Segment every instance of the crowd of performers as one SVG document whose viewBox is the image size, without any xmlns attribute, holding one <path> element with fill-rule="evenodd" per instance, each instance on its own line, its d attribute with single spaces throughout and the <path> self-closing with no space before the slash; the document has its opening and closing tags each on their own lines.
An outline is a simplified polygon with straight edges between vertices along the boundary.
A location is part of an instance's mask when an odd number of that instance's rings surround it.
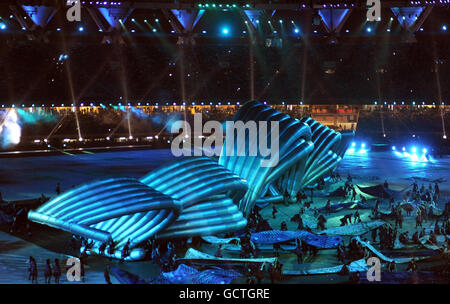
<svg viewBox="0 0 450 304">
<path fill-rule="evenodd" d="M 31 200 L 15 202 L 8 202 L 3 200 L 1 192 L 0 193 L 0 211 L 1 215 L 6 217 L 9 220 L 5 221 L 9 224 L 9 232 L 12 233 L 25 232 L 30 238 L 32 235 L 31 223 L 27 217 L 29 211 L 41 205 L 50 199 L 43 194 L 39 198 Z M 2 223 L 1 218 L 0 223 Z"/>
<path fill-rule="evenodd" d="M 415 216 L 417 230 L 410 236 L 409 231 L 403 231 L 404 211 L 408 217 L 414 216 L 412 212 L 414 208 L 407 208 L 393 198 L 389 199 L 390 213 L 380 210 L 381 199 L 377 199 L 369 217 L 373 219 L 393 220 L 393 224 L 384 225 L 371 230 L 372 244 L 378 244 L 380 249 L 391 250 L 395 248 L 397 239 L 401 244 L 421 244 L 421 238 L 427 235 L 429 244 L 437 244 L 437 235 L 445 235 L 444 250 L 450 248 L 450 241 L 446 236 L 450 235 L 449 206 L 448 202 L 442 216 L 434 216 L 433 211 L 440 197 L 439 184 L 419 187 L 415 181 L 411 191 L 406 193 L 404 199 L 409 202 L 419 201 Z M 186 248 L 198 246 L 201 242 L 201 237 L 167 241 L 151 239 L 141 244 L 147 254 L 146 258 L 159 266 L 161 272 L 168 272 L 176 269 L 177 252 L 185 252 Z M 251 239 L 251 234 L 255 232 L 273 230 L 268 220 L 261 215 L 259 206 L 255 206 L 248 218 L 246 230 L 238 233 L 228 233 L 225 237 L 239 237 L 239 243 L 241 247 L 240 258 L 246 259 L 257 258 L 261 256 L 259 248 Z M 324 208 L 320 211 L 313 206 L 313 194 L 309 199 L 304 190 L 297 194 L 296 201 L 300 207 L 298 213 L 291 217 L 291 221 L 297 222 L 297 229 L 312 232 L 311 228 L 303 222 L 302 216 L 307 212 L 314 215 L 317 225 L 317 230 L 322 231 L 327 228 L 327 220 L 326 216 L 333 212 L 331 200 L 327 201 Z M 278 261 L 274 264 L 266 263 L 250 263 L 245 266 L 248 283 L 260 283 L 263 278 L 267 277 L 272 282 L 281 281 L 283 264 Z M 348 246 L 342 243 L 336 249 L 337 259 L 344 264 L 343 274 L 349 273 L 348 268 L 348 263 L 362 258 L 366 259 L 374 254 L 354 239 L 349 240 Z M 69 244 L 72 250 L 79 253 L 82 282 L 85 278 L 84 267 L 87 263 L 88 251 L 92 249 L 94 244 L 81 237 L 73 236 Z M 318 248 L 299 239 L 295 239 L 295 249 L 291 250 L 299 264 L 303 263 L 307 257 L 315 258 L 318 254 Z M 52 263 L 48 258 L 45 263 L 44 272 L 45 283 L 50 283 L 53 277 L 55 283 L 60 283 L 61 269 L 57 258 Z M 344 196 L 352 201 L 357 200 L 357 192 L 349 174 L 343 187 Z M 342 216 L 339 220 L 343 226 L 362 222 L 360 212 L 357 208 L 354 212 Z M 112 240 L 107 243 L 101 244 L 98 249 L 98 254 L 113 257 L 116 253 L 116 245 Z M 33 283 L 37 283 L 38 273 L 35 258 L 29 257 L 29 278 Z M 120 262 L 124 262 L 130 255 L 131 238 L 121 249 Z M 16 219 L 21 215 L 17 214 L 11 227 L 11 231 L 18 231 L 22 228 Z M 273 252 L 276 257 L 280 256 L 281 243 L 273 243 Z M 423 226 L 427 221 L 434 222 L 434 228 L 427 232 Z M 272 205 L 272 218 L 276 219 L 279 212 L 276 205 Z M 417 270 L 416 260 L 412 259 L 407 270 Z M 105 282 L 111 283 L 108 266 L 104 271 Z M 283 196 L 286 205 L 292 203 L 292 198 L 285 192 Z M 222 245 L 218 245 L 215 256 L 219 258 L 223 256 L 222 251 Z M 288 230 L 286 221 L 282 221 L 279 229 L 283 231 Z M 395 263 L 388 263 L 386 268 L 390 271 L 395 271 Z M 338 173 L 332 176 L 333 183 L 342 180 Z M 317 189 L 324 188 L 326 182 L 322 179 L 318 184 Z M 25 220 L 26 226 L 25 230 L 31 236 L 29 222 Z M 366 199 L 363 195 L 359 195 L 359 202 L 366 204 Z M 390 187 L 386 180 L 383 185 L 386 190 Z M 59 183 L 56 188 L 57 195 L 61 192 Z M 49 198 L 42 197 L 42 201 Z"/>
<path fill-rule="evenodd" d="M 45 263 L 44 272 L 44 280 L 46 284 L 50 284 L 53 278 L 55 284 L 60 284 L 61 270 L 59 261 L 56 257 L 53 264 L 51 263 L 50 259 L 46 259 Z M 38 283 L 38 269 L 36 261 L 34 257 L 30 255 L 28 263 L 29 264 L 28 269 L 28 279 L 33 283 Z M 85 279 L 84 278 L 84 268 L 82 265 L 81 278 Z"/>
<path fill-rule="evenodd" d="M 410 235 L 408 231 L 403 231 L 404 211 L 408 217 L 412 216 L 412 208 L 404 208 L 400 202 L 395 202 L 394 198 L 390 198 L 389 203 L 391 210 L 390 215 L 381 213 L 379 207 L 382 202 L 379 198 L 372 209 L 370 219 L 376 219 L 393 220 L 392 226 L 388 221 L 387 224 L 371 230 L 372 244 L 378 244 L 381 249 L 391 250 L 395 248 L 396 240 L 405 245 L 422 244 L 420 239 L 427 235 L 426 242 L 432 245 L 438 245 L 437 236 L 442 235 L 446 239 L 439 251 L 444 252 L 450 248 L 450 238 L 449 204 L 448 202 L 442 215 L 438 216 L 433 214 L 433 210 L 437 205 L 440 195 L 439 185 L 435 183 L 434 187 L 430 184 L 427 189 L 424 184 L 419 188 L 415 181 L 411 192 L 406 192 L 405 201 L 419 202 L 416 214 L 416 228 L 421 228 Z M 241 258 L 257 258 L 259 252 L 257 245 L 252 242 L 250 236 L 252 231 L 257 232 L 272 229 L 267 219 L 263 218 L 256 207 L 250 215 L 248 219 L 247 234 L 241 238 Z M 337 259 L 344 264 L 342 274 L 349 274 L 348 267 L 348 262 L 367 258 L 375 255 L 353 237 L 347 245 L 343 243 L 337 247 Z M 312 196 L 310 202 L 305 192 L 300 192 L 297 197 L 297 202 L 300 206 L 299 213 L 292 217 L 291 221 L 298 222 L 297 229 L 312 232 L 312 229 L 303 223 L 302 216 L 309 207 L 316 219 L 318 231 L 322 231 L 326 229 L 327 218 L 315 208 L 311 208 Z M 306 257 L 316 257 L 319 249 L 297 238 L 293 252 L 297 257 L 297 262 L 302 264 Z M 352 178 L 349 174 L 343 188 L 346 197 L 353 201 L 357 200 L 357 193 L 355 187 L 352 183 Z M 363 222 L 357 208 L 355 212 L 344 215 L 340 220 L 342 226 Z M 261 271 L 267 267 L 262 266 L 261 268 L 249 267 L 249 282 L 260 282 Z M 418 270 L 417 259 L 413 257 L 407 266 L 406 271 L 414 271 Z M 331 200 L 327 200 L 324 210 L 324 214 L 330 214 L 332 210 Z M 395 272 L 395 262 L 387 262 L 387 271 Z M 422 224 L 426 222 L 434 223 L 433 229 L 426 231 Z M 273 248 L 275 256 L 279 256 L 280 243 L 274 243 Z M 279 211 L 276 206 L 272 204 L 272 218 L 275 220 Z M 289 230 L 286 221 L 282 221 L 279 229 L 283 231 Z M 333 181 L 341 181 L 341 176 L 337 174 L 332 176 Z M 368 200 L 361 194 L 359 198 L 361 203 L 366 204 Z M 271 282 L 274 277 L 281 281 L 281 269 L 278 276 L 271 276 Z M 285 203 L 292 202 L 285 192 Z M 386 190 L 390 187 L 386 180 L 383 185 Z M 362 241 L 368 241 L 365 237 Z"/>
</svg>

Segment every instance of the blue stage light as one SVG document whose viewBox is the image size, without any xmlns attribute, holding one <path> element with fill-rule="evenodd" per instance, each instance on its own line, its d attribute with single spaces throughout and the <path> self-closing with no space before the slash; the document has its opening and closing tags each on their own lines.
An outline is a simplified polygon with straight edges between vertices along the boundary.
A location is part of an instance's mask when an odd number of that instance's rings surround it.
<svg viewBox="0 0 450 304">
<path fill-rule="evenodd" d="M 445 25 L 443 25 L 442 28 L 443 31 L 446 31 L 447 30 L 447 26 Z"/>
<path fill-rule="evenodd" d="M 365 143 L 361 144 L 361 147 L 364 148 L 365 148 Z"/>
<path fill-rule="evenodd" d="M 298 34 L 300 31 L 298 28 L 295 28 L 294 31 L 294 33 Z"/>
<path fill-rule="evenodd" d="M 0 28 L 1 30 L 5 30 L 6 29 L 6 25 L 4 23 L 0 23 Z"/>
<path fill-rule="evenodd" d="M 371 27 L 367 27 L 366 30 L 369 34 L 372 30 Z"/>
<path fill-rule="evenodd" d="M 352 147 L 355 147 L 356 145 L 356 143 L 354 141 L 352 144 Z"/>
<path fill-rule="evenodd" d="M 395 151 L 394 150 L 395 155 L 408 161 L 411 161 L 413 166 L 418 163 L 422 163 L 423 164 L 429 162 L 434 162 L 431 158 L 427 153 L 428 152 L 427 148 L 420 148 L 423 153 L 419 154 L 415 152 L 419 150 L 416 146 L 411 148 L 411 153 L 406 152 L 406 150 L 404 146 L 403 148 L 402 148 L 404 152 L 402 153 Z M 395 147 L 394 145 L 393 148 Z"/>
<path fill-rule="evenodd" d="M 406 148 L 404 147 L 403 146 L 402 151 L 406 151 Z"/>
<path fill-rule="evenodd" d="M 392 150 L 395 151 L 396 149 L 396 147 L 394 146 L 392 146 Z"/>
<path fill-rule="evenodd" d="M 84 31 L 84 27 L 82 26 L 81 25 L 78 29 L 79 32 L 83 32 Z"/>
<path fill-rule="evenodd" d="M 228 35 L 229 33 L 229 29 L 225 27 L 224 29 L 223 27 L 221 31 L 223 35 Z"/>
</svg>

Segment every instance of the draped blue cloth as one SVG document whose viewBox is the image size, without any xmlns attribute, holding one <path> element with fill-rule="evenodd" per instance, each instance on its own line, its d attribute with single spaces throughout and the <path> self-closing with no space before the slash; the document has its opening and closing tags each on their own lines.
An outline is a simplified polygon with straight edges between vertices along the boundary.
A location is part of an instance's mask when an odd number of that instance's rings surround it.
<svg viewBox="0 0 450 304">
<path fill-rule="evenodd" d="M 251 240 L 256 243 L 263 244 L 271 244 L 285 242 L 294 240 L 298 238 L 310 245 L 315 246 L 319 248 L 334 248 L 338 246 L 342 241 L 342 237 L 338 236 L 334 236 L 318 235 L 303 230 L 297 231 L 291 231 L 272 230 L 266 231 L 251 234 Z"/>
</svg>

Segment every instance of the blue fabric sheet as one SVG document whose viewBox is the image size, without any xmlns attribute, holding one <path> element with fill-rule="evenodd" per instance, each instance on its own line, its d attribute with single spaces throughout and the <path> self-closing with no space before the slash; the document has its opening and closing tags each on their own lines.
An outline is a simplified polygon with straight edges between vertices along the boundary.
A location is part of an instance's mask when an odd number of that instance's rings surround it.
<svg viewBox="0 0 450 304">
<path fill-rule="evenodd" d="M 369 282 L 367 279 L 366 273 L 360 273 L 360 278 L 359 283 L 368 284 L 448 284 L 449 280 L 449 277 L 438 273 L 430 271 L 422 271 L 408 272 L 402 271 L 404 272 L 383 272 L 380 282 Z"/>
<path fill-rule="evenodd" d="M 340 211 L 346 209 L 350 208 L 352 209 L 356 208 L 361 209 L 371 209 L 371 207 L 369 205 L 362 203 L 358 201 L 353 201 L 355 202 L 342 203 L 330 205 L 330 212 L 332 213 Z M 325 212 L 327 211 L 325 207 L 317 209 L 320 212 Z"/>
<path fill-rule="evenodd" d="M 256 243 L 263 244 L 271 244 L 290 241 L 298 238 L 310 245 L 315 246 L 319 248 L 334 248 L 338 246 L 342 241 L 342 237 L 338 236 L 334 236 L 318 235 L 303 230 L 297 231 L 291 231 L 272 230 L 266 231 L 251 234 L 251 240 Z"/>
<path fill-rule="evenodd" d="M 223 269 L 219 267 L 215 267 L 207 270 L 200 271 L 195 268 L 188 266 L 184 264 L 180 264 L 177 269 L 171 272 L 162 273 L 161 275 L 154 279 L 149 282 L 155 284 L 228 284 L 232 282 L 235 278 L 242 276 L 240 273 L 230 269 Z"/>
</svg>

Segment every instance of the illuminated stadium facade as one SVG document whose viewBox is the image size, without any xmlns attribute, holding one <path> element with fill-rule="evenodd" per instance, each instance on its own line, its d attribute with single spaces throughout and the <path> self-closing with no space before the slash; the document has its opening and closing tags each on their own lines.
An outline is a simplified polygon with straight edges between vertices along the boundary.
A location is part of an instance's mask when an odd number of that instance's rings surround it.
<svg viewBox="0 0 450 304">
<path fill-rule="evenodd" d="M 365 1 L 228 1 L 81 1 L 81 22 L 67 22 L 68 2 L 54 1 L 13 0 L 0 3 L 0 39 L 4 40 L 4 65 L 0 65 L 0 72 L 10 75 L 0 79 L 0 117 L 9 115 L 11 140 L 1 145 L 3 149 L 31 150 L 72 149 L 116 145 L 154 145 L 156 136 L 161 138 L 160 146 L 172 139 L 151 126 L 139 130 L 138 126 L 145 124 L 134 117 L 146 115 L 147 122 L 160 113 L 220 113 L 220 120 L 229 119 L 246 99 L 266 102 L 281 112 L 296 118 L 307 116 L 337 131 L 356 130 L 360 118 L 374 110 L 391 114 L 395 119 L 398 112 L 429 110 L 433 115 L 433 138 L 448 139 L 445 121 L 449 111 L 450 89 L 443 83 L 450 73 L 448 62 L 448 1 L 382 1 L 381 21 L 366 21 L 368 7 Z M 383 138 L 390 135 L 384 123 L 380 123 Z M 416 62 L 414 66 L 398 57 L 407 58 Z M 436 44 L 436 50 L 431 52 L 427 46 Z M 423 79 L 434 80 L 425 85 Z"/>
<path fill-rule="evenodd" d="M 114 242 L 116 251 L 112 256 L 120 259 L 123 246 L 130 240 L 132 249 L 129 259 L 134 260 L 143 259 L 145 252 L 139 245 L 150 238 L 172 238 L 215 235 L 244 229 L 247 223 L 246 218 L 257 203 L 283 201 L 283 194 L 294 198 L 301 190 L 313 185 L 322 178 L 328 177 L 337 167 L 353 137 L 353 132 L 342 134 L 334 131 L 309 118 L 298 120 L 281 113 L 259 102 L 248 102 L 242 106 L 234 117 L 234 121 L 278 121 L 280 125 L 279 146 L 279 163 L 272 167 L 261 167 L 262 156 L 252 156 L 246 151 L 245 156 L 237 156 L 243 147 L 233 144 L 234 156 L 224 156 L 223 150 L 218 162 L 206 157 L 184 157 L 151 172 L 139 180 L 126 178 L 108 179 L 80 186 L 56 197 L 28 215 L 30 220 L 70 232 L 94 241 L 94 253 L 104 243 Z M 256 138 L 248 139 L 246 145 L 254 145 Z M 225 141 L 223 149 L 232 143 Z"/>
</svg>

